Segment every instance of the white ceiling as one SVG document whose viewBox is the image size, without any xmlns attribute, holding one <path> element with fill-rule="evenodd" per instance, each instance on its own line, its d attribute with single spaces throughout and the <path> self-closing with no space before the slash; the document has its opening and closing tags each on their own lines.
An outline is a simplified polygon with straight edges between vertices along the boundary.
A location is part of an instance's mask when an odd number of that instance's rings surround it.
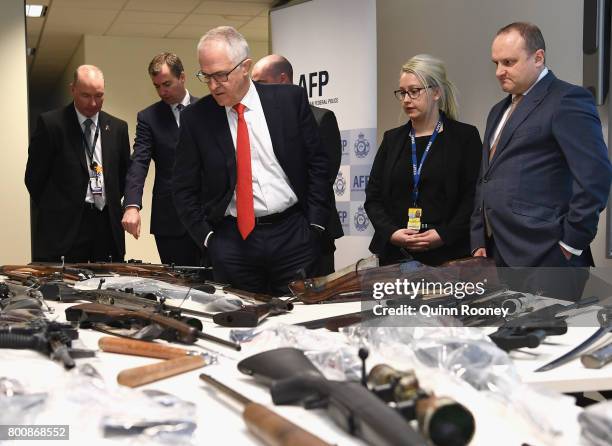
<svg viewBox="0 0 612 446">
<path fill-rule="evenodd" d="M 36 90 L 53 87 L 60 77 L 84 34 L 93 35 L 132 37 L 143 37 L 177 39 L 198 39 L 209 29 L 216 26 L 229 25 L 234 26 L 250 41 L 268 41 L 268 11 L 275 0 L 230 0 L 218 1 L 196 0 L 28 0 L 27 3 L 48 5 L 47 14 L 42 18 L 26 18 L 27 36 L 27 47 L 37 49 L 33 56 L 28 57 L 30 87 Z"/>
</svg>

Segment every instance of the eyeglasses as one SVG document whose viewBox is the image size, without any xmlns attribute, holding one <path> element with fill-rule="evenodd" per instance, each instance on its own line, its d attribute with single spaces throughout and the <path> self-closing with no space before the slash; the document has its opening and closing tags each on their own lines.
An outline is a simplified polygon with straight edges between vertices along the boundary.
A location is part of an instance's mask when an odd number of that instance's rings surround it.
<svg viewBox="0 0 612 446">
<path fill-rule="evenodd" d="M 425 90 L 429 88 L 433 88 L 430 86 L 427 86 L 423 87 L 419 87 L 411 88 L 411 89 L 407 91 L 402 89 L 395 90 L 394 93 L 395 97 L 400 101 L 404 101 L 405 100 L 405 96 L 408 95 L 410 99 L 414 100 L 418 98 L 423 90 Z"/>
<path fill-rule="evenodd" d="M 214 79 L 218 83 L 227 82 L 230 74 L 244 62 L 248 58 L 245 58 L 230 70 L 226 72 L 219 72 L 211 74 L 207 74 L 202 72 L 201 70 L 196 73 L 196 77 L 203 83 L 210 83 Z"/>
</svg>

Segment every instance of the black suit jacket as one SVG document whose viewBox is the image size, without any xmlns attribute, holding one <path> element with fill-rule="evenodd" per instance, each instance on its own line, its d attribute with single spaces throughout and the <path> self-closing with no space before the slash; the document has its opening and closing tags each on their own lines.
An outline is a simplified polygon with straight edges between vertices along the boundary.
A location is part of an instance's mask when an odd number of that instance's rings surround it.
<svg viewBox="0 0 612 446">
<path fill-rule="evenodd" d="M 327 109 L 311 106 L 312 111 L 319 128 L 321 143 L 328 156 L 329 162 L 328 181 L 329 185 L 328 192 L 328 197 L 331 207 L 330 218 L 325 226 L 326 230 L 326 234 L 331 241 L 331 248 L 333 248 L 333 240 L 341 237 L 344 235 L 340 219 L 337 212 L 333 187 L 341 162 L 342 152 L 340 132 L 336 118 L 333 112 Z"/>
<path fill-rule="evenodd" d="M 478 130 L 473 126 L 445 118 L 443 130 L 435 141 L 422 168 L 419 190 L 419 203 L 423 210 L 423 223 L 433 224 L 445 244 L 437 249 L 412 255 L 418 260 L 427 264 L 436 265 L 445 261 L 469 255 L 469 225 L 473 204 L 474 194 L 481 158 L 482 146 Z M 384 259 L 398 259 L 402 257 L 398 247 L 390 243 L 390 236 L 398 229 L 406 228 L 413 181 L 410 137 L 411 123 L 385 132 L 383 139 L 374 161 L 366 190 L 365 209 L 376 231 L 369 249 Z M 405 175 L 401 187 L 397 183 L 397 177 L 392 174 L 398 167 Z M 408 160 L 405 165 L 398 166 L 399 159 Z"/>
<path fill-rule="evenodd" d="M 215 223 L 223 218 L 236 186 L 236 157 L 225 108 L 218 105 L 212 96 L 208 95 L 186 109 L 182 114 L 179 142 L 177 146 L 173 180 L 174 201 L 180 218 L 195 241 L 202 247 L 208 233 L 213 230 Z M 328 158 L 320 143 L 317 126 L 309 106 L 304 89 L 291 85 L 255 84 L 263 108 L 275 155 L 288 178 L 309 223 L 325 226 L 329 218 L 328 181 Z"/>
<path fill-rule="evenodd" d="M 77 235 L 87 191 L 89 178 L 81 130 L 73 103 L 66 107 L 41 114 L 30 142 L 25 178 L 25 182 L 36 208 L 36 217 L 34 222 L 33 249 L 34 258 L 59 258 L 69 250 Z M 122 211 L 121 199 L 125 188 L 125 178 L 129 165 L 130 148 L 127 123 L 101 111 L 98 122 L 100 130 L 106 200 L 114 238 L 118 251 L 123 255 L 125 251 L 124 233 L 121 225 Z"/>
<path fill-rule="evenodd" d="M 179 135 L 179 129 L 170 106 L 163 101 L 159 101 L 138 113 L 137 118 L 136 136 L 133 149 L 132 162 L 127 175 L 124 206 L 137 205 L 142 209 L 142 202 L 143 188 L 151 160 L 155 161 L 155 180 L 153 189 L 150 233 L 162 236 L 182 236 L 186 231 L 177 214 L 172 197 L 172 174 L 175 156 L 175 150 Z M 194 103 L 199 99 L 190 95 L 190 104 Z"/>
</svg>

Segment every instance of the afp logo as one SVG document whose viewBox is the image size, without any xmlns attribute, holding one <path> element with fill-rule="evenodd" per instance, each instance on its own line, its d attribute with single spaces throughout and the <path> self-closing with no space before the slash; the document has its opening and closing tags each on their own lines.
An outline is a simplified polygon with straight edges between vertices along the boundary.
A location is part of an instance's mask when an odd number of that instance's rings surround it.
<svg viewBox="0 0 612 446">
<path fill-rule="evenodd" d="M 354 215 L 354 221 L 355 229 L 360 232 L 366 231 L 369 225 L 369 219 L 365 211 L 363 206 L 359 206 L 357 211 Z"/>
<path fill-rule="evenodd" d="M 329 72 L 324 70 L 323 71 L 313 72 L 307 74 L 301 74 L 299 78 L 299 86 L 306 89 L 308 93 L 308 97 L 311 98 L 313 97 L 313 90 L 317 87 L 319 97 L 323 96 L 323 87 L 329 83 Z"/>
<path fill-rule="evenodd" d="M 365 137 L 363 133 L 359 133 L 358 138 L 354 145 L 354 152 L 357 158 L 365 158 L 368 154 L 370 150 L 370 143 Z"/>
<path fill-rule="evenodd" d="M 346 190 L 346 181 L 342 174 L 342 172 L 338 172 L 336 179 L 334 183 L 334 190 L 336 195 L 339 196 L 343 196 Z"/>
</svg>

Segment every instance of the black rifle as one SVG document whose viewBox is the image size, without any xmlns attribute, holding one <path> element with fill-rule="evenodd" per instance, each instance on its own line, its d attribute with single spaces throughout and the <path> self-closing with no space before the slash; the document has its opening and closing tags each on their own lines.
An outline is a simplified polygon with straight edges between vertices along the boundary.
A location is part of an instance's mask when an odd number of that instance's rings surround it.
<svg viewBox="0 0 612 446">
<path fill-rule="evenodd" d="M 63 364 L 66 369 L 70 369 L 75 366 L 74 357 L 89 357 L 94 356 L 94 351 L 71 349 L 71 342 L 78 338 L 78 331 L 68 324 L 49 321 L 44 318 L 37 318 L 29 321 L 16 323 L 0 321 L 0 348 L 13 349 L 28 349 L 38 351 Z"/>
<path fill-rule="evenodd" d="M 377 446 L 426 445 L 425 441 L 400 415 L 362 385 L 356 382 L 327 380 L 306 357 L 302 351 L 294 348 L 281 348 L 258 354 L 243 360 L 237 366 L 241 372 L 251 376 L 270 386 L 272 399 L 275 404 L 302 404 L 307 408 L 319 408 L 326 407 L 332 419 L 345 431 L 364 440 L 368 444 Z"/>
</svg>

